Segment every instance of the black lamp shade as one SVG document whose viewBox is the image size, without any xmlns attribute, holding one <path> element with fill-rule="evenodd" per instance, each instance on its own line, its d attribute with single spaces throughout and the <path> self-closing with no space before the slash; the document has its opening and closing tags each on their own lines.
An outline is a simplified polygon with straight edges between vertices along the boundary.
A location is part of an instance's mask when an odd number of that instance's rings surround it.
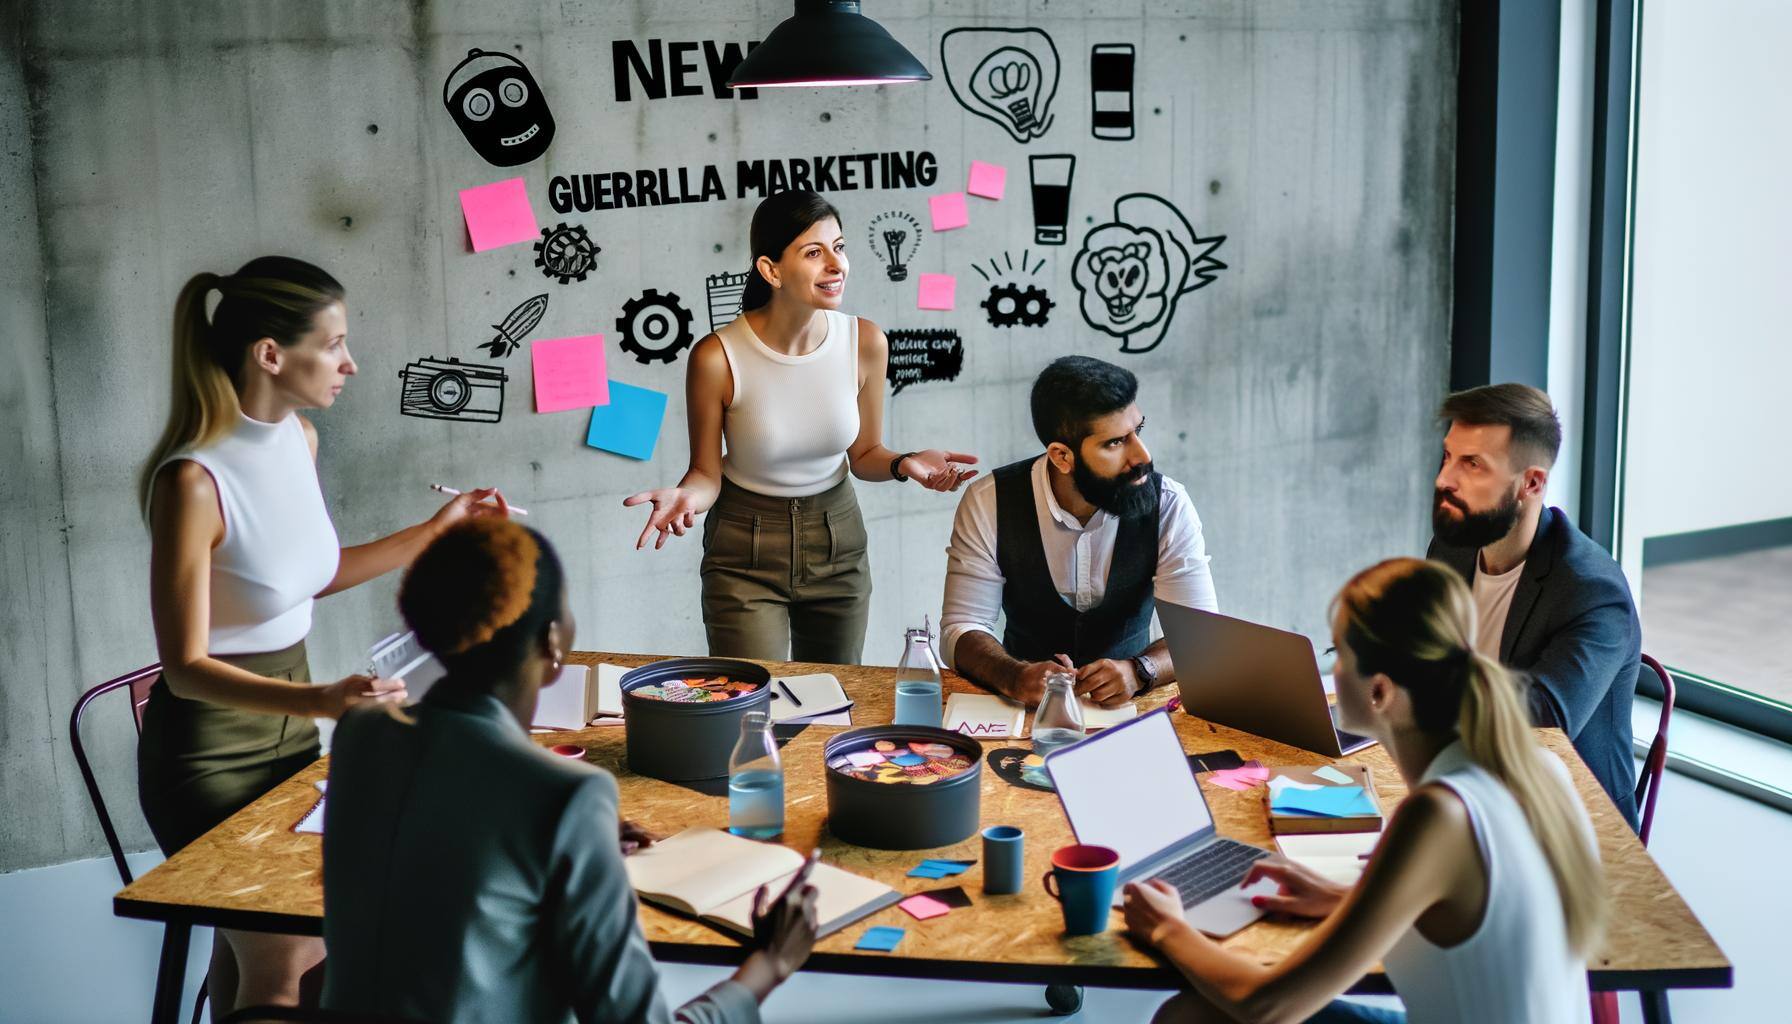
<svg viewBox="0 0 1792 1024">
<path fill-rule="evenodd" d="M 795 14 L 778 25 L 737 67 L 727 84 L 733 88 L 862 85 L 931 80 L 932 76 L 921 62 L 877 23 L 861 14 L 859 0 L 796 0 Z"/>
</svg>

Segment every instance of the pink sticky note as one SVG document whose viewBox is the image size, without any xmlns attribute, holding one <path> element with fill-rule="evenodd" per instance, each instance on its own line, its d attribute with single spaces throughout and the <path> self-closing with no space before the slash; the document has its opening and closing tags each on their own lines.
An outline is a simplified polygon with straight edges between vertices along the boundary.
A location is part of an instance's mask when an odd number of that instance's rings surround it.
<svg viewBox="0 0 1792 1024">
<path fill-rule="evenodd" d="M 463 190 L 459 194 L 468 233 L 475 253 L 499 247 L 539 238 L 540 230 L 526 193 L 523 178 L 519 177 Z"/>
<path fill-rule="evenodd" d="M 929 203 L 933 230 L 937 232 L 965 227 L 969 222 L 966 195 L 962 192 L 954 192 L 929 197 Z"/>
<path fill-rule="evenodd" d="M 1229 770 L 1210 773 L 1208 777 L 1209 781 L 1224 788 L 1240 791 L 1247 790 L 1254 786 L 1251 782 L 1240 780 L 1233 776 Z"/>
<path fill-rule="evenodd" d="M 917 894 L 901 901 L 898 906 L 917 920 L 925 920 L 946 914 L 951 910 L 950 906 L 925 894 Z"/>
<path fill-rule="evenodd" d="M 531 352 L 537 413 L 546 413 L 608 405 L 610 400 L 602 334 L 555 339 L 539 340 L 532 343 Z"/>
<path fill-rule="evenodd" d="M 956 280 L 954 276 L 949 274 L 935 274 L 921 273 L 919 279 L 918 309 L 949 311 L 955 309 L 955 296 Z"/>
<path fill-rule="evenodd" d="M 973 160 L 970 166 L 967 189 L 970 194 L 996 200 L 1002 199 L 1005 191 L 1006 170 L 1003 166 Z"/>
</svg>

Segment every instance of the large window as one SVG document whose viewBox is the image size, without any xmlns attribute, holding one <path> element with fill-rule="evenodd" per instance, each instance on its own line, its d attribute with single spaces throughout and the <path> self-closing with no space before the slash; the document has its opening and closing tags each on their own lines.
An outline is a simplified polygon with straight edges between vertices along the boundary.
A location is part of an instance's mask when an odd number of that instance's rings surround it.
<svg viewBox="0 0 1792 1024">
<path fill-rule="evenodd" d="M 1780 0 L 1703 0 L 1643 4 L 1635 77 L 1635 147 L 1629 323 L 1617 548 L 1638 595 L 1646 650 L 1758 726 L 1792 717 L 1792 428 L 1792 189 L 1785 184 L 1792 161 L 1792 95 L 1785 82 L 1785 41 L 1792 38 L 1792 5 Z"/>
</svg>

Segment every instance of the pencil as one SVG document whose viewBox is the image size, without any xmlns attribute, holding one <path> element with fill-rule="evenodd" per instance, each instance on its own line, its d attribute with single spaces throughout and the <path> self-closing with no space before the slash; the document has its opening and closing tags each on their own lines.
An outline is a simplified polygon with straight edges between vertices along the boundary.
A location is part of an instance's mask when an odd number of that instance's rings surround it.
<svg viewBox="0 0 1792 1024">
<path fill-rule="evenodd" d="M 461 490 L 437 483 L 433 483 L 428 486 L 435 491 L 452 496 L 458 496 L 462 494 Z M 521 516 L 529 516 L 529 511 L 513 504 L 509 506 L 509 511 L 513 514 Z M 482 502 L 482 504 L 490 504 L 490 502 Z"/>
<path fill-rule="evenodd" d="M 796 707 L 801 707 L 802 703 L 798 697 L 792 692 L 784 681 L 781 679 L 777 681 L 779 687 L 783 690 L 785 694 L 793 703 Z"/>
</svg>

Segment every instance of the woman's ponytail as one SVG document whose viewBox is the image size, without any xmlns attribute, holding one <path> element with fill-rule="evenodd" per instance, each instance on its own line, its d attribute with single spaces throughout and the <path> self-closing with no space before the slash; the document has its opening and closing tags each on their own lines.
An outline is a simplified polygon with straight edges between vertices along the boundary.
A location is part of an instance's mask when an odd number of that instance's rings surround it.
<svg viewBox="0 0 1792 1024">
<path fill-rule="evenodd" d="M 771 286 L 757 266 L 757 256 L 749 265 L 740 308 L 742 312 L 758 309 L 769 303 L 771 296 Z M 778 258 L 774 254 L 773 261 Z"/>
<path fill-rule="evenodd" d="M 147 519 L 155 474 L 165 459 L 180 449 L 214 443 L 232 427 L 240 407 L 233 381 L 211 352 L 211 323 L 206 312 L 207 297 L 223 280 L 216 273 L 202 272 L 193 276 L 182 288 L 176 300 L 173 321 L 173 341 L 170 412 L 160 439 L 140 474 L 138 494 L 140 508 Z"/>
<path fill-rule="evenodd" d="M 1457 730 L 1469 758 L 1500 780 L 1520 806 L 1551 869 L 1559 891 L 1570 947 L 1582 955 L 1589 954 L 1602 937 L 1608 908 L 1602 865 L 1579 822 L 1580 814 L 1573 794 L 1552 774 L 1536 741 L 1521 693 L 1522 681 L 1493 659 L 1479 653 L 1468 654 Z"/>
<path fill-rule="evenodd" d="M 1585 956 L 1600 941 L 1608 908 L 1603 873 L 1597 852 L 1581 824 L 1583 816 L 1574 796 L 1552 773 L 1533 731 L 1522 693 L 1523 682 L 1496 661 L 1473 649 L 1474 607 L 1470 590 L 1452 568 L 1437 562 L 1404 558 L 1387 560 L 1358 573 L 1341 590 L 1334 605 L 1342 620 L 1341 641 L 1350 647 L 1360 674 L 1384 673 L 1410 695 L 1416 728 L 1434 736 L 1459 738 L 1470 760 L 1497 778 L 1514 797 L 1550 867 L 1559 893 L 1569 945 Z"/>
<path fill-rule="evenodd" d="M 161 436 L 140 474 L 137 497 L 146 521 L 156 474 L 165 460 L 184 449 L 203 448 L 233 431 L 241 412 L 237 381 L 250 346 L 265 337 L 283 346 L 295 345 L 312 328 L 321 310 L 344 299 L 343 287 L 325 271 L 305 261 L 283 256 L 265 256 L 252 260 L 228 278 L 204 271 L 189 279 L 176 298 L 174 313 L 170 412 Z M 206 304 L 212 290 L 222 293 L 215 311 L 208 318 Z"/>
</svg>

